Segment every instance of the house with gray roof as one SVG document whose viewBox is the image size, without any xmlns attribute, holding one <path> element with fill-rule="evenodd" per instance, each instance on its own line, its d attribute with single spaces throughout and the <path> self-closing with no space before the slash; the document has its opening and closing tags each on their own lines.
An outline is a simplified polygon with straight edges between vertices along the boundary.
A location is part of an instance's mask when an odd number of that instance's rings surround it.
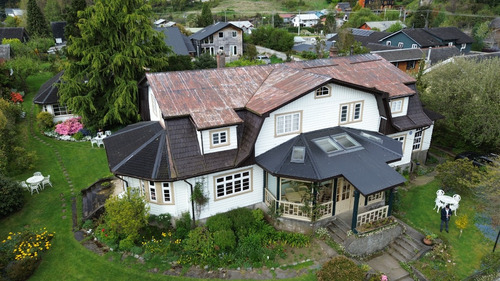
<svg viewBox="0 0 500 281">
<path fill-rule="evenodd" d="M 179 55 L 184 55 L 195 56 L 196 52 L 194 47 L 191 42 L 187 36 L 181 33 L 178 27 L 172 26 L 174 27 L 166 27 L 156 28 L 154 29 L 164 34 L 164 41 L 166 45 L 170 47 L 174 54 Z"/>
<path fill-rule="evenodd" d="M 418 71 L 420 63 L 424 60 L 424 54 L 423 50 L 419 49 L 391 49 L 387 50 L 378 50 L 376 51 L 372 50 L 371 53 L 376 54 L 382 57 L 390 62 L 401 70 L 403 71 L 410 72 L 414 73 Z"/>
<path fill-rule="evenodd" d="M 413 159 L 424 160 L 431 141 L 435 118 L 423 110 L 415 85 L 416 80 L 378 55 L 367 54 L 355 56 L 276 64 L 202 70 L 155 73 L 147 73 L 139 88 L 139 105 L 142 122 L 125 127 L 104 140 L 109 168 L 112 173 L 122 180 L 123 191 L 130 189 L 143 195 L 153 214 L 169 213 L 175 218 L 188 211 L 196 221 L 239 207 L 257 207 L 272 210 L 280 210 L 280 220 L 291 229 L 295 226 L 308 228 L 312 221 L 324 221 L 345 215 L 352 218 L 346 227 L 354 231 L 362 224 L 390 215 L 392 203 L 386 204 L 384 199 L 406 180 L 395 168 L 408 169 Z M 195 186 L 200 187 L 209 199 L 208 205 L 198 208 L 189 200 Z M 314 216 L 303 208 L 311 204 L 320 207 Z"/>
<path fill-rule="evenodd" d="M 47 112 L 53 115 L 53 122 L 55 123 L 67 120 L 75 117 L 67 107 L 59 102 L 58 89 L 58 84 L 61 83 L 61 77 L 65 71 L 61 71 L 46 82 L 41 86 L 36 95 L 33 99 L 33 103 L 41 106 L 42 111 Z"/>
<path fill-rule="evenodd" d="M 219 22 L 206 27 L 190 36 L 189 37 L 195 49 L 197 57 L 204 53 L 208 53 L 215 56 L 215 55 L 220 53 L 224 55 L 226 59 L 226 63 L 238 59 L 243 53 L 243 30 L 240 28 L 230 23 L 224 22 Z"/>
<path fill-rule="evenodd" d="M 420 48 L 422 49 L 431 47 L 454 46 L 462 53 L 466 53 L 470 52 L 471 46 L 474 40 L 469 36 L 455 27 L 439 27 L 437 28 L 426 28 L 404 29 L 389 35 L 379 40 L 381 44 L 396 46 L 400 48 Z"/>
<path fill-rule="evenodd" d="M 0 27 L 0 42 L 4 39 L 18 39 L 23 43 L 27 42 L 29 40 L 29 36 L 25 28 L 23 27 Z"/>
</svg>

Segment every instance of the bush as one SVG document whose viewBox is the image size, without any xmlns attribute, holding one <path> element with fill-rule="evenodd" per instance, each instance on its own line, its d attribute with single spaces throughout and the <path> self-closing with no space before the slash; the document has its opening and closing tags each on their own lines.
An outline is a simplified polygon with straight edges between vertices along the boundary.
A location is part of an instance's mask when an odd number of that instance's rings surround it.
<svg viewBox="0 0 500 281">
<path fill-rule="evenodd" d="M 7 178 L 0 174 L 0 218 L 6 217 L 11 214 L 19 210 L 23 207 L 24 203 L 24 196 L 22 196 L 23 191 L 21 186 L 17 182 L 10 180 L 12 179 Z"/>
<path fill-rule="evenodd" d="M 63 135 L 73 135 L 80 131 L 82 128 L 83 130 L 83 125 L 80 123 L 81 117 L 77 117 L 75 118 L 71 118 L 64 121 L 63 123 L 57 124 L 55 130 L 58 134 Z"/>
<path fill-rule="evenodd" d="M 213 233 L 220 231 L 227 230 L 231 230 L 232 226 L 233 225 L 231 220 L 226 213 L 220 213 L 222 214 L 217 214 L 207 219 L 206 225 L 209 230 Z"/>
<path fill-rule="evenodd" d="M 220 231 L 213 232 L 213 235 L 215 247 L 216 250 L 220 250 L 224 252 L 231 251 L 235 248 L 236 244 L 236 237 L 233 231 L 231 230 L 218 230 Z"/>
<path fill-rule="evenodd" d="M 133 237 L 129 236 L 128 237 L 124 239 L 119 242 L 119 249 L 123 251 L 130 251 L 135 245 Z"/>
<path fill-rule="evenodd" d="M 135 240 L 139 237 L 139 230 L 148 224 L 148 209 L 141 196 L 135 193 L 121 198 L 115 196 L 108 199 L 105 204 L 105 219 L 109 228 L 124 237 L 130 237 L 130 239 Z"/>
<path fill-rule="evenodd" d="M 188 256 L 190 256 L 195 263 L 204 264 L 208 264 L 216 255 L 214 246 L 214 242 L 213 238 L 208 230 L 204 227 L 198 227 L 193 230 L 189 232 L 188 238 L 185 240 L 184 249 Z"/>
<path fill-rule="evenodd" d="M 319 281 L 336 281 L 334 280 L 343 281 L 354 281 L 363 280 L 364 276 L 363 270 L 356 265 L 353 261 L 344 256 L 338 256 L 333 258 L 322 266 L 322 267 L 316 274 Z"/>
<path fill-rule="evenodd" d="M 83 139 L 84 135 L 81 133 L 81 129 L 80 131 L 73 135 L 73 138 L 78 141 L 82 139 Z"/>
<path fill-rule="evenodd" d="M 190 231 L 192 227 L 192 222 L 191 217 L 189 212 L 184 212 L 181 216 L 176 222 L 176 237 L 181 239 L 185 239 Z"/>
<path fill-rule="evenodd" d="M 255 224 L 255 220 L 251 210 L 247 208 L 237 208 L 226 213 L 229 218 L 231 219 L 234 231 L 239 239 L 243 237 L 248 235 L 249 231 L 252 229 Z"/>
<path fill-rule="evenodd" d="M 41 261 L 41 257 L 36 257 L 38 258 L 24 259 L 19 261 L 15 261 L 9 264 L 5 269 L 7 277 L 11 280 L 16 281 L 21 281 L 28 280 L 37 268 Z"/>
<path fill-rule="evenodd" d="M 116 245 L 119 239 L 119 237 L 118 233 L 113 230 L 106 224 L 101 224 L 95 229 L 94 234 L 98 240 L 112 248 L 110 244 Z"/>
<path fill-rule="evenodd" d="M 37 120 L 38 126 L 40 129 L 41 130 L 47 130 L 51 129 L 54 125 L 53 120 L 53 115 L 48 112 L 43 111 L 38 113 L 36 118 Z"/>
</svg>

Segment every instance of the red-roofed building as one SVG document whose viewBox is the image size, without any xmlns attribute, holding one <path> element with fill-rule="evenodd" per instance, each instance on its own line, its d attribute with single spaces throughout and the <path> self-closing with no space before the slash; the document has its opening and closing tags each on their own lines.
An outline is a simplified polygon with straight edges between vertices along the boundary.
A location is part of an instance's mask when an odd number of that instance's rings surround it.
<svg viewBox="0 0 500 281">
<path fill-rule="evenodd" d="M 144 195 L 153 214 L 169 213 L 175 218 L 188 211 L 197 219 L 204 219 L 218 213 L 239 207 L 259 207 L 282 210 L 281 217 L 287 219 L 310 222 L 311 215 L 302 211 L 304 204 L 321 204 L 322 208 L 316 219 L 326 220 L 341 214 L 350 214 L 353 218 L 350 229 L 355 230 L 359 225 L 390 214 L 390 205 L 385 204 L 385 190 L 391 191 L 406 180 L 394 168 L 408 169 L 413 158 L 423 160 L 429 147 L 435 118 L 423 110 L 415 86 L 416 80 L 378 55 L 366 54 L 356 56 L 278 64 L 204 70 L 155 73 L 147 73 L 139 88 L 140 114 L 144 121 L 124 128 L 104 140 L 111 172 L 124 180 L 124 187 L 131 188 Z M 201 186 L 210 200 L 207 207 L 198 212 L 188 199 L 195 185 Z M 378 210 L 373 218 L 373 210 Z"/>
</svg>

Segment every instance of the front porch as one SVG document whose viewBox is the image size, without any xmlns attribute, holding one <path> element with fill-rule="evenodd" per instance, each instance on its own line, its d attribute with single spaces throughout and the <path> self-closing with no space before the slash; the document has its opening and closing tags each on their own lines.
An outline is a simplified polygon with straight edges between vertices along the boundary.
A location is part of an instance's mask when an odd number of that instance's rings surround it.
<svg viewBox="0 0 500 281">
<path fill-rule="evenodd" d="M 318 183 L 294 180 L 285 178 L 275 178 L 267 173 L 267 182 L 271 183 L 265 190 L 265 203 L 269 209 L 278 213 L 284 218 L 297 220 L 305 222 L 312 222 L 326 220 L 333 217 L 343 220 L 356 233 L 356 228 L 364 224 L 388 217 L 390 214 L 392 199 L 387 206 L 385 203 L 385 192 L 382 191 L 365 197 L 352 185 L 346 179 L 342 177 L 331 180 Z"/>
</svg>

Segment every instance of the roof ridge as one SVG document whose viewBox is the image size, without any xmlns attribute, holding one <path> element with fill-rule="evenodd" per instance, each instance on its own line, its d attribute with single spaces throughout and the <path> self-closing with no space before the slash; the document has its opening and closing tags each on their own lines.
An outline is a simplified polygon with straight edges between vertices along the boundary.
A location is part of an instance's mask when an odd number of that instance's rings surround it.
<svg viewBox="0 0 500 281">
<path fill-rule="evenodd" d="M 162 149 L 161 149 L 165 144 L 165 139 L 160 137 L 159 139 L 160 141 L 158 145 L 158 149 L 157 150 L 153 168 L 152 171 L 151 178 L 156 178 L 158 174 L 158 173 L 161 163 Z M 158 133 L 161 133 L 165 130 L 162 130 Z"/>
</svg>

